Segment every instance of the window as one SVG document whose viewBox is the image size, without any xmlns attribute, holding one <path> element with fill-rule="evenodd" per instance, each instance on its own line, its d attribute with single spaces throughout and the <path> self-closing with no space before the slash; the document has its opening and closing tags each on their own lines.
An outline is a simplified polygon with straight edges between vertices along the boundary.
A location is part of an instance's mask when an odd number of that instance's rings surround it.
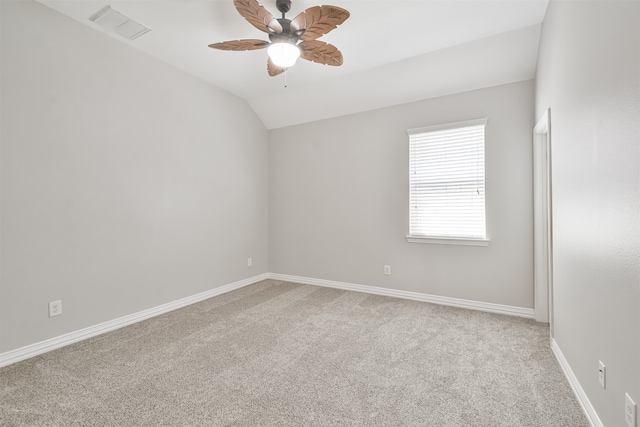
<svg viewBox="0 0 640 427">
<path fill-rule="evenodd" d="M 410 242 L 478 245 L 483 246 L 488 245 L 485 221 L 485 178 L 484 155 L 484 134 L 487 119 L 469 121 L 409 130 L 410 152 L 410 231 L 406 239 Z"/>
</svg>

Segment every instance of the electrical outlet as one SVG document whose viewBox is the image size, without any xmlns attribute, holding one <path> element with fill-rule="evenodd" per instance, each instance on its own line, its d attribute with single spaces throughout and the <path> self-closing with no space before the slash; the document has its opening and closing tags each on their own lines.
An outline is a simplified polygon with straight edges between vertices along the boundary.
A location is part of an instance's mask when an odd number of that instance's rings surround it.
<svg viewBox="0 0 640 427">
<path fill-rule="evenodd" d="M 384 265 L 384 274 L 387 275 L 391 275 L 391 267 L 388 265 Z"/>
<path fill-rule="evenodd" d="M 628 393 L 625 393 L 625 420 L 628 427 L 636 427 L 637 407 L 635 403 L 631 398 Z"/>
<path fill-rule="evenodd" d="M 247 266 L 250 267 L 252 266 L 252 259 L 250 256 L 247 260 Z"/>
<path fill-rule="evenodd" d="M 49 303 L 49 317 L 52 317 L 57 316 L 62 314 L 62 301 L 60 300 L 56 300 L 58 301 L 53 301 Z"/>
<path fill-rule="evenodd" d="M 598 376 L 600 385 L 601 385 L 603 389 L 606 389 L 606 368 L 602 361 L 599 361 Z"/>
</svg>

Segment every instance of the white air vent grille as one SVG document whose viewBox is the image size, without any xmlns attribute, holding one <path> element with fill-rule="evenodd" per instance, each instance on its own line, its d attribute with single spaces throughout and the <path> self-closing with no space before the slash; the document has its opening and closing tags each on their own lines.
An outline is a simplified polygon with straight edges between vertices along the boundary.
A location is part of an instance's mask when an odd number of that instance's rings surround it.
<svg viewBox="0 0 640 427">
<path fill-rule="evenodd" d="M 106 6 L 92 16 L 88 19 L 103 27 L 108 32 L 114 32 L 130 40 L 134 40 L 152 30 L 145 26 L 113 9 L 109 6 Z"/>
</svg>

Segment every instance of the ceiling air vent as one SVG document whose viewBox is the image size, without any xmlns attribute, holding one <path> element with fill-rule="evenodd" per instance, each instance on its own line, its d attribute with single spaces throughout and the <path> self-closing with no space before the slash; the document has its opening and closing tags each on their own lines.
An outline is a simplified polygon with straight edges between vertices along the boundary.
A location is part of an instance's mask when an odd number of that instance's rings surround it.
<svg viewBox="0 0 640 427">
<path fill-rule="evenodd" d="M 100 25 L 108 32 L 114 32 L 130 40 L 134 40 L 152 30 L 133 20 L 119 12 L 113 9 L 109 6 L 106 6 L 88 18 L 92 21 Z"/>
</svg>

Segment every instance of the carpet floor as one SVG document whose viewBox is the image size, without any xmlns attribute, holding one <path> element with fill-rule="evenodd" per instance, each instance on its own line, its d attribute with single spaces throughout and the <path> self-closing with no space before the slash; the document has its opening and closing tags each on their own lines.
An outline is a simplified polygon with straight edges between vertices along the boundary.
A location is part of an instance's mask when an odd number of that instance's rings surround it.
<svg viewBox="0 0 640 427">
<path fill-rule="evenodd" d="M 38 356 L 0 369 L 0 426 L 445 426 L 542 426 L 585 427 L 589 425 L 549 347 L 549 327 L 531 320 L 348 291 L 268 280 L 102 335 Z"/>
</svg>

